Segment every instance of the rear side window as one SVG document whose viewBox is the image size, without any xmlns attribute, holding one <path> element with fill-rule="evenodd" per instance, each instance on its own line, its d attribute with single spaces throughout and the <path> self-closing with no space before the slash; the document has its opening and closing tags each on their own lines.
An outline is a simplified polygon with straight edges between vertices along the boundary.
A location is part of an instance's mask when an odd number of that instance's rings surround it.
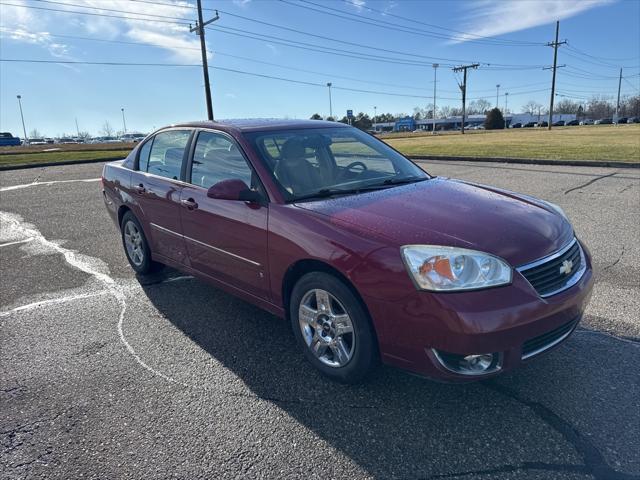
<svg viewBox="0 0 640 480">
<path fill-rule="evenodd" d="M 149 156 L 147 172 L 160 176 L 173 179 L 180 179 L 183 156 L 191 132 L 186 130 L 173 130 L 159 133 L 154 137 Z"/>
<path fill-rule="evenodd" d="M 153 142 L 153 137 L 143 145 L 140 150 L 139 154 L 138 169 L 145 172 L 147 171 L 151 147 Z"/>
<path fill-rule="evenodd" d="M 210 132 L 201 132 L 198 136 L 192 163 L 191 183 L 201 187 L 208 188 L 222 180 L 237 179 L 244 181 L 248 186 L 252 186 L 252 171 L 242 154 L 234 142 L 224 135 Z"/>
</svg>

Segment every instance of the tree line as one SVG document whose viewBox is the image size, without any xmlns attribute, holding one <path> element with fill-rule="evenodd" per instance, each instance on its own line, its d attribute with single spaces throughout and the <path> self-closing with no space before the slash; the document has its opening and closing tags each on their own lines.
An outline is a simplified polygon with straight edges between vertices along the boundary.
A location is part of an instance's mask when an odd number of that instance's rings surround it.
<svg viewBox="0 0 640 480">
<path fill-rule="evenodd" d="M 596 119 L 613 117 L 616 106 L 616 99 L 611 96 L 599 95 L 583 101 L 578 101 L 568 98 L 558 98 L 554 106 L 554 114 L 575 114 L 579 118 L 585 118 Z M 360 112 L 351 119 L 351 124 L 364 130 L 370 130 L 374 123 L 381 123 L 394 122 L 401 118 L 409 116 L 416 120 L 433 119 L 433 107 L 429 106 L 424 108 L 417 106 L 413 110 L 413 114 L 401 113 L 394 114 L 388 113 L 379 114 L 374 118 L 365 113 Z M 620 98 L 620 117 L 640 117 L 640 95 L 625 95 Z M 484 99 L 478 99 L 467 104 L 466 115 L 487 114 L 492 110 L 492 103 Z M 548 107 L 531 99 L 522 106 L 522 113 L 528 113 L 532 115 L 548 115 Z M 436 109 L 436 118 L 445 118 L 462 115 L 462 108 L 445 105 Z M 345 116 L 340 119 L 328 116 L 327 120 L 349 123 L 349 119 Z M 315 112 L 310 119 L 323 120 L 322 116 Z M 501 114 L 511 113 L 510 111 L 499 108 Z"/>
</svg>

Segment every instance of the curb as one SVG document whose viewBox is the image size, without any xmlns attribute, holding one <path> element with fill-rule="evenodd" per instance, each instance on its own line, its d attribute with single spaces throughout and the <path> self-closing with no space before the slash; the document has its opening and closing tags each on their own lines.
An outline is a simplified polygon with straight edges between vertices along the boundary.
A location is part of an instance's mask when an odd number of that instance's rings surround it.
<svg viewBox="0 0 640 480">
<path fill-rule="evenodd" d="M 584 167 L 590 167 L 627 168 L 640 168 L 640 163 L 613 161 L 608 161 L 566 160 L 527 159 L 523 158 L 492 158 L 470 157 L 440 156 L 408 155 L 409 159 L 424 161 L 446 161 L 469 162 L 496 163 L 522 164 L 529 165 L 571 166 Z"/>
<path fill-rule="evenodd" d="M 97 159 L 84 159 L 55 162 L 46 162 L 25 164 L 9 165 L 0 165 L 0 171 L 6 171 L 37 168 L 45 167 L 58 166 L 70 165 L 85 164 L 106 162 L 118 160 L 122 160 L 123 156 L 119 156 L 115 157 L 108 157 Z"/>
<path fill-rule="evenodd" d="M 624 168 L 635 169 L 640 168 L 640 163 L 612 161 L 556 160 L 514 158 L 493 158 L 471 157 L 439 156 L 409 155 L 408 158 L 420 161 L 445 161 L 468 162 L 517 164 L 532 165 L 567 166 L 609 168 Z M 84 164 L 105 162 L 119 160 L 123 160 L 122 156 L 117 157 L 96 159 L 62 161 L 60 162 L 47 162 L 16 165 L 0 165 L 0 171 L 6 171 L 56 166 Z"/>
</svg>

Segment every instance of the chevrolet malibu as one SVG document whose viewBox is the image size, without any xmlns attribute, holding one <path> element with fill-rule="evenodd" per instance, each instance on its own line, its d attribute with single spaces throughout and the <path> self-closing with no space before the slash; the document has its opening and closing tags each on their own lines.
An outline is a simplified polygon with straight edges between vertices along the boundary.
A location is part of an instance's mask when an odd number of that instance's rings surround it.
<svg viewBox="0 0 640 480">
<path fill-rule="evenodd" d="M 187 272 L 289 321 L 298 345 L 311 365 L 327 376 L 343 382 L 355 382 L 372 372 L 380 361 L 427 377 L 454 382 L 482 379 L 510 370 L 563 342 L 576 329 L 590 297 L 593 281 L 590 255 L 560 208 L 551 203 L 497 188 L 429 175 L 388 145 L 361 131 L 332 121 L 247 121 L 186 123 L 163 128 L 148 136 L 122 161 L 105 164 L 102 181 L 106 208 L 120 230 L 125 253 L 132 268 L 141 276 L 164 264 Z"/>
</svg>

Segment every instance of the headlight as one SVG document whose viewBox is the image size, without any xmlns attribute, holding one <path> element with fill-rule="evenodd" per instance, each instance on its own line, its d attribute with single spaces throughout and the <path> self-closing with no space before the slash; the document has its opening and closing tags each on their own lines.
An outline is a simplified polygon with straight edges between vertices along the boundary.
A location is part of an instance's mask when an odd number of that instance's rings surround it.
<svg viewBox="0 0 640 480">
<path fill-rule="evenodd" d="M 512 269 L 505 261 L 495 256 L 477 251 L 453 247 L 421 245 L 410 245 L 400 248 L 406 266 L 417 287 L 422 290 L 441 291 L 471 290 L 507 284 L 511 282 L 512 274 Z"/>
</svg>

